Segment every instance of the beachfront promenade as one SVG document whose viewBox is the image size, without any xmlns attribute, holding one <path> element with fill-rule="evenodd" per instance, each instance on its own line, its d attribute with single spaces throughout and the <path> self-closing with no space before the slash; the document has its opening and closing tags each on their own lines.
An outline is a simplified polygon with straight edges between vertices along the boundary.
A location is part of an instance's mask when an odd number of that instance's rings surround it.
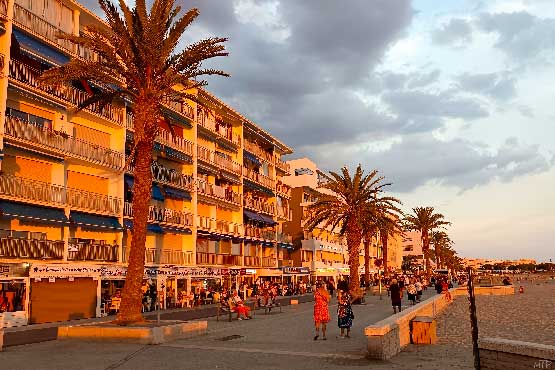
<svg viewBox="0 0 555 370">
<path fill-rule="evenodd" d="M 419 346 L 410 345 L 401 353 L 388 361 L 375 361 L 366 359 L 366 339 L 363 334 L 363 327 L 391 315 L 390 303 L 386 295 L 381 301 L 377 296 L 369 296 L 366 305 L 354 306 L 355 320 L 351 339 L 336 339 L 338 332 L 334 316 L 335 305 L 331 306 L 332 316 L 327 341 L 313 341 L 312 312 L 312 303 L 283 307 L 283 312 L 265 315 L 259 310 L 254 320 L 226 322 L 208 318 L 208 332 L 205 336 L 180 340 L 156 346 L 147 346 L 113 343 L 93 343 L 66 341 L 54 341 L 7 348 L 0 356 L 2 368 L 17 370 L 58 370 L 65 369 L 94 370 L 117 369 L 125 370 L 188 369 L 239 369 L 243 370 L 292 369 L 359 369 L 363 366 L 379 369 L 472 369 L 472 363 L 468 317 L 468 306 L 465 297 L 460 297 L 438 317 L 439 345 Z M 553 345 L 555 340 L 555 327 L 552 317 L 546 312 L 555 306 L 555 282 L 525 283 L 525 294 L 510 296 L 481 296 L 477 297 L 481 336 L 495 336 L 528 341 L 536 341 Z"/>
</svg>

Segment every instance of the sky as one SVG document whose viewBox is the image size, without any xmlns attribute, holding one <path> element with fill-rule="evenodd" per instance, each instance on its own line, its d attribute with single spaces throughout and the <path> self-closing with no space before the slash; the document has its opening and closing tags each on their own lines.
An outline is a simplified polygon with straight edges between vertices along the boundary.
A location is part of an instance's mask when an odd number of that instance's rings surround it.
<svg viewBox="0 0 555 370">
<path fill-rule="evenodd" d="M 227 36 L 228 57 L 215 60 L 208 65 L 231 72 L 232 78 L 211 78 L 208 89 L 295 150 L 291 158 L 310 157 L 324 170 L 338 170 L 344 165 L 354 169 L 360 162 L 366 170 L 378 169 L 392 184 L 390 191 L 402 200 L 405 212 L 416 206 L 432 206 L 453 224 L 448 231 L 460 256 L 490 258 L 534 258 L 540 261 L 555 260 L 555 248 L 552 235 L 555 223 L 555 113 L 552 101 L 555 91 L 555 2 L 551 0 L 348 0 L 177 0 L 184 9 L 199 7 L 200 15 L 182 41 L 183 45 L 210 36 Z M 87 0 L 91 8 L 94 0 Z"/>
</svg>

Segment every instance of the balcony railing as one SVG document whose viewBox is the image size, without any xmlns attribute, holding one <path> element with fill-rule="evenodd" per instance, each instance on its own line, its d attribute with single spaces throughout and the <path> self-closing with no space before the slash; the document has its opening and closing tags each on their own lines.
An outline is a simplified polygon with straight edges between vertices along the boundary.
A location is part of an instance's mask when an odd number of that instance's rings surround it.
<svg viewBox="0 0 555 370">
<path fill-rule="evenodd" d="M 294 263 L 293 264 L 293 260 L 289 259 L 281 259 L 283 260 L 278 260 L 278 267 L 292 267 Z"/>
<path fill-rule="evenodd" d="M 7 14 L 8 0 L 0 0 L 0 16 L 4 16 L 4 18 Z"/>
<path fill-rule="evenodd" d="M 277 235 L 277 241 L 283 243 L 292 243 L 292 236 L 288 234 L 278 232 Z"/>
<path fill-rule="evenodd" d="M 155 264 L 164 264 L 187 265 L 192 265 L 192 261 L 193 253 L 176 250 L 172 250 L 166 249 L 162 250 L 158 249 L 146 249 L 145 254 L 145 262 Z"/>
<path fill-rule="evenodd" d="M 212 184 L 198 180 L 198 187 L 199 193 L 208 196 L 213 197 L 230 202 L 235 204 L 240 205 L 241 201 L 241 195 L 231 190 L 224 187 Z"/>
<path fill-rule="evenodd" d="M 313 239 L 316 240 L 345 246 L 347 245 L 346 238 L 339 235 L 335 235 L 323 237 L 316 235 L 311 232 L 305 230 L 304 235 L 304 239 L 307 240 Z"/>
<path fill-rule="evenodd" d="M 289 198 L 291 197 L 291 188 L 288 186 L 280 182 L 276 184 L 276 190 L 279 194 Z"/>
<path fill-rule="evenodd" d="M 41 72 L 14 59 L 10 59 L 9 64 L 9 77 L 33 88 L 39 89 L 76 107 L 80 105 L 91 96 L 89 94 L 74 87 L 65 85 L 59 86 L 47 86 L 39 84 L 37 79 L 41 74 Z M 85 110 L 111 121 L 121 126 L 123 125 L 124 113 L 123 108 L 118 108 L 110 104 L 107 104 L 103 106 L 99 103 L 95 103 L 88 106 Z"/>
<path fill-rule="evenodd" d="M 109 196 L 102 194 L 90 192 L 78 189 L 68 188 L 67 191 L 67 202 L 71 207 L 96 211 L 113 215 L 117 215 L 121 212 L 122 200 L 121 198 Z"/>
<path fill-rule="evenodd" d="M 64 249 L 64 242 L 60 241 L 29 239 L 6 237 L 2 237 L 0 240 L 0 258 L 28 259 L 63 259 Z"/>
<path fill-rule="evenodd" d="M 161 208 L 154 206 L 149 206 L 149 213 L 148 222 L 157 222 L 162 223 L 175 224 L 181 226 L 193 226 L 193 216 L 192 214 L 166 208 Z M 133 217 L 132 203 L 128 202 L 124 202 L 124 217 Z"/>
<path fill-rule="evenodd" d="M 241 235 L 242 233 L 242 226 L 243 225 L 223 220 L 220 220 L 204 216 L 198 215 L 198 227 L 202 229 L 228 234 Z"/>
<path fill-rule="evenodd" d="M 253 170 L 243 167 L 243 176 L 244 176 L 251 180 L 272 190 L 274 189 L 275 182 L 274 179 L 259 173 Z"/>
<path fill-rule="evenodd" d="M 283 162 L 280 158 L 276 157 L 275 160 L 275 162 L 276 168 L 280 169 L 282 171 L 287 174 L 290 174 L 290 165 L 284 161 Z"/>
<path fill-rule="evenodd" d="M 242 256 L 237 255 L 219 254 L 208 253 L 200 252 L 196 252 L 196 259 L 197 257 L 196 263 L 200 265 L 217 265 L 238 266 L 242 266 Z"/>
<path fill-rule="evenodd" d="M 121 208 L 121 198 L 114 197 L 82 190 L 69 188 L 44 182 L 18 177 L 6 174 L 0 175 L 0 194 L 22 200 L 61 206 L 66 204 L 74 208 L 90 210 L 113 215 L 119 215 Z"/>
<path fill-rule="evenodd" d="M 118 252 L 119 246 L 117 245 L 86 244 L 77 244 L 69 243 L 68 254 L 68 260 L 93 261 L 97 261 L 118 262 Z"/>
<path fill-rule="evenodd" d="M 276 233 L 274 230 L 270 229 L 266 229 L 258 227 L 251 225 L 246 225 L 245 228 L 245 236 L 269 240 L 276 240 Z"/>
<path fill-rule="evenodd" d="M 119 152 L 61 133 L 53 131 L 47 128 L 43 128 L 11 116 L 6 116 L 5 125 L 5 134 L 14 138 L 24 141 L 30 145 L 36 145 L 46 147 L 52 150 L 57 151 L 65 155 L 85 160 L 104 166 L 116 169 L 120 169 L 123 165 L 124 154 Z"/>
<path fill-rule="evenodd" d="M 154 161 L 151 166 L 154 181 L 160 183 L 169 185 L 181 188 L 188 191 L 192 191 L 193 178 L 191 175 L 179 174 L 176 170 L 167 168 L 159 163 Z M 134 166 L 128 164 L 126 167 L 126 172 L 134 175 Z"/>
<path fill-rule="evenodd" d="M 163 104 L 172 110 L 179 113 L 184 116 L 190 119 L 190 120 L 194 120 L 194 111 L 192 107 L 184 102 L 172 101 L 169 97 L 165 97 L 163 100 Z"/>
<path fill-rule="evenodd" d="M 275 267 L 276 265 L 276 259 L 272 257 L 263 257 L 245 256 L 244 259 L 244 265 L 248 267 Z"/>
<path fill-rule="evenodd" d="M 255 210 L 261 212 L 272 215 L 276 214 L 275 213 L 275 205 L 258 199 L 250 198 L 244 198 L 244 206 Z"/>
<path fill-rule="evenodd" d="M 280 206 L 278 205 L 277 209 L 277 213 L 278 217 L 279 217 L 286 220 L 291 220 L 292 218 L 292 211 L 287 207 Z"/>
<path fill-rule="evenodd" d="M 240 175 L 242 166 L 238 163 L 231 160 L 208 149 L 199 145 L 197 148 L 197 152 L 199 160 L 202 160 L 222 169 L 229 171 L 238 175 Z"/>
<path fill-rule="evenodd" d="M 254 154 L 258 157 L 264 160 L 269 163 L 273 163 L 273 159 L 272 154 L 268 152 L 261 147 L 257 144 L 250 141 L 246 139 L 243 140 L 244 147 L 246 150 Z"/>
<path fill-rule="evenodd" d="M 193 147 L 194 147 L 193 143 L 181 137 L 173 135 L 168 131 L 163 129 L 159 129 L 157 134 L 156 141 L 171 148 L 175 149 L 192 157 L 194 152 Z"/>
<path fill-rule="evenodd" d="M 39 181 L 27 179 L 6 174 L 2 174 L 0 177 L 0 194 L 11 197 L 23 200 L 38 202 L 56 205 L 64 205 L 66 197 L 65 188 L 61 186 Z"/>
<path fill-rule="evenodd" d="M 215 133 L 221 137 L 229 141 L 238 146 L 242 145 L 241 144 L 241 136 L 233 133 L 232 128 L 230 127 L 225 127 L 222 125 L 217 125 L 215 121 L 207 118 L 203 115 L 197 115 L 197 123 L 201 126 L 210 131 Z"/>
</svg>

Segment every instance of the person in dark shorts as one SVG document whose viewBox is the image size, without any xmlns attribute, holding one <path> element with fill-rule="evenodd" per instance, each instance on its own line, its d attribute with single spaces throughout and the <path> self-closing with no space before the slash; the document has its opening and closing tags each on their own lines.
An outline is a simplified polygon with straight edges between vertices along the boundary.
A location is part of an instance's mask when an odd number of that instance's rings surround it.
<svg viewBox="0 0 555 370">
<path fill-rule="evenodd" d="M 389 290 L 391 298 L 392 304 L 392 306 L 394 310 L 394 314 L 398 313 L 396 312 L 401 312 L 401 307 L 402 289 L 399 285 L 396 279 L 392 279 L 390 285 Z"/>
</svg>

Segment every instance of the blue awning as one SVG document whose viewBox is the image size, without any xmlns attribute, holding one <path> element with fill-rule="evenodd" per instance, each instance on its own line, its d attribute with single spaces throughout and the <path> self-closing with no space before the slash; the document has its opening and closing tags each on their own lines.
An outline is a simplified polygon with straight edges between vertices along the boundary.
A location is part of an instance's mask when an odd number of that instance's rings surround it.
<svg viewBox="0 0 555 370">
<path fill-rule="evenodd" d="M 165 146 L 164 151 L 167 156 L 182 162 L 192 163 L 192 158 L 188 155 L 181 152 L 172 148 Z"/>
<path fill-rule="evenodd" d="M 262 215 L 246 210 L 244 210 L 244 216 L 248 219 L 254 222 L 257 222 L 272 226 L 276 224 L 276 223 L 272 218 Z"/>
<path fill-rule="evenodd" d="M 274 196 L 274 192 L 269 189 L 259 185 L 253 182 L 246 178 L 244 178 L 244 185 L 254 190 L 257 190 L 263 193 L 267 194 L 271 196 Z"/>
<path fill-rule="evenodd" d="M 0 201 L 0 209 L 2 217 L 9 218 L 15 218 L 27 221 L 31 221 L 45 223 L 50 223 L 62 225 L 68 224 L 69 222 L 63 211 L 64 210 L 51 208 L 27 205 L 5 201 Z"/>
<path fill-rule="evenodd" d="M 128 219 L 124 219 L 123 224 L 125 225 L 123 225 L 125 229 L 132 230 L 133 228 L 133 221 Z"/>
<path fill-rule="evenodd" d="M 259 215 L 260 218 L 262 218 L 262 222 L 268 225 L 272 226 L 278 223 L 271 218 L 271 217 L 263 215 Z"/>
<path fill-rule="evenodd" d="M 164 195 L 158 185 L 153 183 L 152 185 L 152 189 L 151 193 L 152 199 L 160 201 L 164 201 Z M 134 178 L 130 175 L 124 175 L 124 181 L 131 191 L 134 185 Z"/>
<path fill-rule="evenodd" d="M 70 57 L 47 45 L 35 38 L 19 30 L 14 27 L 12 32 L 20 46 L 22 52 L 23 52 L 36 60 L 39 56 L 40 61 L 49 61 L 53 64 L 62 65 L 69 63 Z"/>
<path fill-rule="evenodd" d="M 147 224 L 147 232 L 151 232 L 159 234 L 165 234 L 163 233 L 174 234 L 180 234 L 191 235 L 192 231 L 189 229 L 182 229 L 171 227 L 163 227 L 158 224 Z M 133 230 L 133 220 L 124 219 L 124 226 L 126 229 Z"/>
<path fill-rule="evenodd" d="M 273 242 L 262 242 L 262 246 L 265 247 L 272 247 L 274 246 Z"/>
<path fill-rule="evenodd" d="M 262 166 L 262 164 L 256 156 L 245 149 L 243 149 L 243 152 L 244 158 L 257 165 L 258 166 Z"/>
<path fill-rule="evenodd" d="M 123 230 L 117 218 L 113 217 L 108 217 L 96 215 L 89 214 L 80 212 L 71 212 L 70 217 L 70 221 L 74 224 L 83 228 L 99 229 L 114 230 Z"/>
<path fill-rule="evenodd" d="M 190 193 L 185 191 L 173 188 L 168 186 L 164 186 L 164 190 L 167 197 L 175 199 L 190 200 L 188 201 L 192 200 Z"/>
<path fill-rule="evenodd" d="M 147 225 L 147 231 L 159 234 L 163 234 L 164 232 L 160 225 L 156 224 L 151 224 Z"/>
</svg>

